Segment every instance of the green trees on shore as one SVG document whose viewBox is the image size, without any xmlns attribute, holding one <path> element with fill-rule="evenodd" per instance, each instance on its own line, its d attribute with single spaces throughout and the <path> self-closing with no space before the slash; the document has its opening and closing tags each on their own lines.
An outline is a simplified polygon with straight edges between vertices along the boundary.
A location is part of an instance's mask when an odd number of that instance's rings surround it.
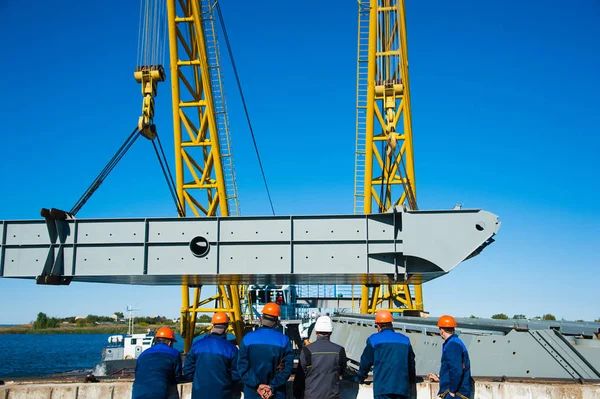
<svg viewBox="0 0 600 399">
<path fill-rule="evenodd" d="M 553 314 L 547 313 L 549 314 L 545 314 L 542 316 L 537 316 L 530 319 L 534 320 L 540 320 L 553 321 L 557 320 L 555 316 Z M 498 313 L 491 316 L 492 319 L 507 320 L 510 318 L 505 314 L 503 313 Z M 511 318 L 514 320 L 526 320 L 527 318 L 525 315 L 521 314 L 516 314 Z M 470 318 L 478 318 L 477 316 L 471 315 Z M 596 322 L 600 322 L 600 318 L 599 320 L 596 320 Z"/>
<path fill-rule="evenodd" d="M 116 319 L 108 316 L 89 315 L 85 317 L 76 317 L 72 316 L 63 318 L 49 317 L 44 312 L 38 312 L 36 320 L 31 324 L 35 330 L 60 328 L 61 324 L 70 325 L 74 324 L 78 327 L 84 327 L 98 325 L 119 324 L 119 321 L 122 321 L 124 316 L 122 312 L 115 312 Z M 135 317 L 135 324 L 139 326 L 160 325 L 172 325 L 176 324 L 174 321 L 163 316 L 155 316 L 153 317 Z M 555 321 L 556 317 L 549 313 L 532 318 L 534 320 L 542 320 Z M 210 323 L 211 317 L 205 314 L 198 316 L 197 321 L 201 323 Z M 492 319 L 508 320 L 509 318 L 505 313 L 502 313 L 492 315 Z M 512 317 L 513 320 L 523 320 L 527 319 L 525 315 L 519 314 Z M 480 318 L 472 314 L 470 318 L 475 319 Z M 597 318 L 594 322 L 600 322 L 600 318 Z M 576 320 L 582 323 L 583 320 Z"/>
<path fill-rule="evenodd" d="M 45 313 L 39 312 L 36 321 L 33 322 L 33 325 L 34 329 L 57 328 L 59 325 L 59 319 L 53 317 L 49 318 Z"/>
<path fill-rule="evenodd" d="M 111 325 L 118 324 L 123 318 L 123 312 L 115 312 L 115 317 L 94 315 L 90 314 L 85 317 L 79 317 L 72 316 L 63 318 L 49 317 L 44 312 L 39 312 L 36 319 L 32 324 L 33 328 L 37 330 L 58 328 L 62 325 L 71 325 L 75 324 L 76 327 L 84 327 L 98 325 Z M 135 324 L 142 326 L 155 325 L 171 325 L 175 324 L 172 320 L 162 316 L 156 316 L 152 317 L 135 317 Z M 200 321 L 204 321 L 201 315 Z M 206 316 L 209 322 L 210 318 Z"/>
</svg>

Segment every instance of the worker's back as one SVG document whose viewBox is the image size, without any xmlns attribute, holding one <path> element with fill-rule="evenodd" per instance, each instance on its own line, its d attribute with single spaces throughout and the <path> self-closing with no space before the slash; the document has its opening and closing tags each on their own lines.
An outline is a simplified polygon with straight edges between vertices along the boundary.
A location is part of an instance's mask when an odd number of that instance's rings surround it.
<svg viewBox="0 0 600 399">
<path fill-rule="evenodd" d="M 316 341 L 302 349 L 294 383 L 294 390 L 296 397 L 302 397 L 302 392 L 304 399 L 334 399 L 340 397 L 340 377 L 344 374 L 347 360 L 345 351 L 343 347 L 330 341 L 329 336 L 318 335 Z"/>
<path fill-rule="evenodd" d="M 373 365 L 373 376 L 374 392 L 375 396 L 388 394 L 395 395 L 401 395 L 405 397 L 410 397 L 410 384 L 415 380 L 415 356 L 409 338 L 402 334 L 394 331 L 392 327 L 384 328 L 369 337 L 361 358 L 358 375 L 359 379 L 364 380 L 367 376 L 369 370 Z"/>
<path fill-rule="evenodd" d="M 249 333 L 244 337 L 240 346 L 238 360 L 238 371 L 244 383 L 244 397 L 248 399 L 261 397 L 256 391 L 260 384 L 270 385 L 276 399 L 285 398 L 286 382 L 291 374 L 293 363 L 293 354 L 289 338 L 272 328 L 262 327 L 257 330 Z"/>
<path fill-rule="evenodd" d="M 211 334 L 203 338 L 196 341 L 189 352 L 186 357 L 183 373 L 188 380 L 193 379 L 192 390 L 192 398 L 212 398 L 216 399 L 221 398 L 230 398 L 232 394 L 232 386 L 240 380 L 237 371 L 237 360 L 238 350 L 236 346 L 226 340 L 226 334 Z"/>
<path fill-rule="evenodd" d="M 163 343 L 159 343 L 144 351 L 138 358 L 135 373 L 135 379 L 133 384 L 132 399 L 154 399 L 179 398 L 177 390 L 177 382 L 181 377 L 182 368 L 180 355 L 177 350 Z"/>
</svg>

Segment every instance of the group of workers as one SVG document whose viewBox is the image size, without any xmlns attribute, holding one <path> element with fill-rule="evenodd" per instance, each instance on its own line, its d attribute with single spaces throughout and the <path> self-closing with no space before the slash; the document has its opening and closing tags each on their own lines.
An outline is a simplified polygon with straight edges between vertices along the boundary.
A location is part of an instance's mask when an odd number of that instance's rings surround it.
<svg viewBox="0 0 600 399">
<path fill-rule="evenodd" d="M 194 342 L 182 365 L 180 354 L 172 346 L 175 336 L 171 329 L 164 327 L 158 330 L 154 345 L 138 356 L 132 399 L 178 398 L 177 383 L 192 381 L 192 398 L 232 398 L 234 386 L 242 382 L 245 399 L 284 399 L 286 395 L 286 384 L 292 372 L 294 358 L 290 340 L 276 329 L 281 313 L 279 305 L 269 302 L 263 308 L 260 328 L 245 335 L 238 349 L 235 345 L 227 340 L 227 331 L 230 320 L 226 313 L 218 312 L 213 316 L 211 334 Z M 402 399 L 411 397 L 411 384 L 416 382 L 415 357 L 409 338 L 403 334 L 394 330 L 392 314 L 386 310 L 379 310 L 375 318 L 376 332 L 369 337 L 361 357 L 358 373 L 350 379 L 357 383 L 364 383 L 372 367 L 374 398 L 387 398 Z M 330 340 L 334 325 L 328 316 L 320 316 L 315 323 L 316 341 L 302 348 L 294 381 L 294 397 L 307 399 L 340 398 L 340 384 L 342 379 L 347 377 L 346 366 L 347 360 L 344 348 Z M 444 341 L 439 375 L 429 373 L 428 379 L 440 382 L 439 396 L 465 399 L 471 397 L 470 364 L 467 348 L 455 334 L 456 322 L 452 316 L 442 316 L 438 322 L 440 336 Z"/>
</svg>

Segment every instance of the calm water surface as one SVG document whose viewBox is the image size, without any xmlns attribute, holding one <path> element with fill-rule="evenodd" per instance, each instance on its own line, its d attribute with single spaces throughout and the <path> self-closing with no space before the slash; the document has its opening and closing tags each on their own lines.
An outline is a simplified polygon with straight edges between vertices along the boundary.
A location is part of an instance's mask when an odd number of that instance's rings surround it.
<svg viewBox="0 0 600 399">
<path fill-rule="evenodd" d="M 52 334 L 45 335 L 25 334 L 8 334 L 0 336 L 0 379 L 15 377 L 40 376 L 76 370 L 90 370 L 101 361 L 102 348 L 107 344 L 107 340 L 110 334 Z M 175 346 L 179 351 L 183 350 L 183 341 L 177 336 L 178 341 Z"/>
</svg>

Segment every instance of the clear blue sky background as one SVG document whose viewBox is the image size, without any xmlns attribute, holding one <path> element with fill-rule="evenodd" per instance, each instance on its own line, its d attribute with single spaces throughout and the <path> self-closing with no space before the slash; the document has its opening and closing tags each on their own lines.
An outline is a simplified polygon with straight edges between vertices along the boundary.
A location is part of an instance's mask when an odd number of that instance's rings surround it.
<svg viewBox="0 0 600 399">
<path fill-rule="evenodd" d="M 426 308 L 434 315 L 446 313 L 487 317 L 500 312 L 533 316 L 549 312 L 567 319 L 592 319 L 600 317 L 597 302 L 599 267 L 598 165 L 600 90 L 600 3 L 596 0 L 508 2 L 406 0 L 418 201 L 421 209 L 448 209 L 458 203 L 495 212 L 503 223 L 496 243 L 446 276 L 424 286 Z M 0 2 L 0 73 L 1 152 L 0 159 L 0 219 L 37 219 L 40 207 L 70 208 L 138 121 L 141 104 L 140 88 L 131 75 L 136 63 L 138 2 L 107 1 L 98 3 L 66 0 L 51 3 L 36 0 L 32 3 Z M 352 213 L 355 122 L 356 1 L 293 2 L 289 1 L 221 1 L 277 213 L 282 214 Z M 110 314 L 132 303 L 143 314 L 179 315 L 180 288 L 85 284 L 57 287 L 36 286 L 34 282 L 2 279 L 0 283 L 0 323 L 29 322 L 40 310 L 52 316 Z M 85 217 L 169 216 L 176 214 L 149 142 L 140 140 L 78 216 Z M 270 211 L 230 67 L 224 70 L 242 214 L 267 215 Z M 172 126 L 169 83 L 160 86 L 155 118 L 172 162 Z"/>
</svg>

